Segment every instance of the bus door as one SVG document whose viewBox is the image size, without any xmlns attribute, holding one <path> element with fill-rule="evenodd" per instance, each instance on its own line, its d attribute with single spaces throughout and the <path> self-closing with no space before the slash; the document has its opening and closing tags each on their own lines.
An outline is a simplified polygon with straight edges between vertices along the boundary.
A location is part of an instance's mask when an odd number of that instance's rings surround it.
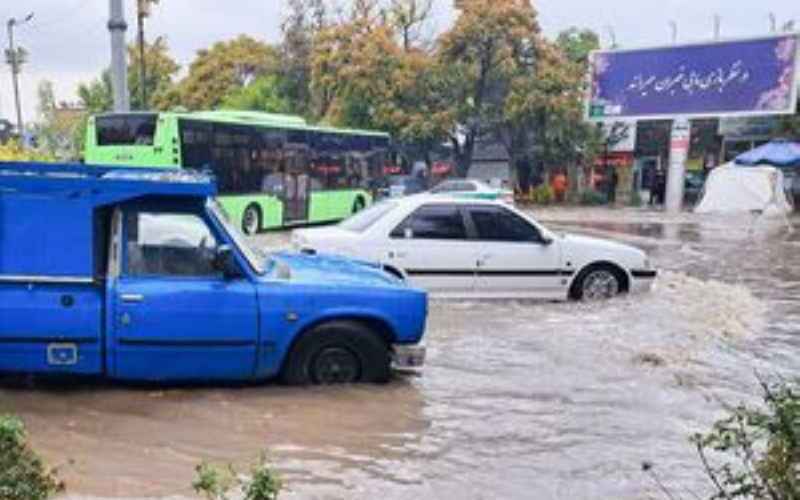
<svg viewBox="0 0 800 500">
<path fill-rule="evenodd" d="M 284 223 L 287 224 L 307 221 L 308 217 L 311 186 L 310 178 L 308 174 L 302 154 L 297 154 L 287 158 L 287 167 L 284 176 L 284 189 L 283 194 L 284 216 Z"/>
</svg>

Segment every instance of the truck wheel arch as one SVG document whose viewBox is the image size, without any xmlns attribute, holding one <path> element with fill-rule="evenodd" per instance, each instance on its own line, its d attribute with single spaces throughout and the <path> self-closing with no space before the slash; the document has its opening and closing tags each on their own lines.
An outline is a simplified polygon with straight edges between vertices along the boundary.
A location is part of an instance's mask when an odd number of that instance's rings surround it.
<svg viewBox="0 0 800 500">
<path fill-rule="evenodd" d="M 325 318 L 315 321 L 303 327 L 301 331 L 296 334 L 289 345 L 284 354 L 279 373 L 280 377 L 284 382 L 291 383 L 290 377 L 286 377 L 289 370 L 289 365 L 292 361 L 293 355 L 300 344 L 310 336 L 315 335 L 315 331 L 321 328 L 338 326 L 344 329 L 351 327 L 355 329 L 367 330 L 372 335 L 383 344 L 388 352 L 395 338 L 394 332 L 389 324 L 383 320 L 379 318 L 368 316 L 344 316 Z"/>
</svg>

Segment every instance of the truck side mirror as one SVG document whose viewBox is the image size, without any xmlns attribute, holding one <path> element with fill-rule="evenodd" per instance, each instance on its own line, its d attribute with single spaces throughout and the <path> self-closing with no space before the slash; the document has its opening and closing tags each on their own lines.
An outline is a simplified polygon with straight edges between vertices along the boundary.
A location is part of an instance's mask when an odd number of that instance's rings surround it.
<svg viewBox="0 0 800 500">
<path fill-rule="evenodd" d="M 234 279 L 241 276 L 241 272 L 236 261 L 232 248 L 228 245 L 220 245 L 217 249 L 212 262 L 212 265 L 215 270 L 222 272 L 225 279 Z"/>
</svg>

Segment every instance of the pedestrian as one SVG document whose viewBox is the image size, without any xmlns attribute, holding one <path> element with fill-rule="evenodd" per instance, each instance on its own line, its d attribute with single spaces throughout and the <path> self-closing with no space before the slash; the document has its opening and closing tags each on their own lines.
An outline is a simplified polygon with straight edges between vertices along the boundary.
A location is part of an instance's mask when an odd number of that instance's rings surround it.
<svg viewBox="0 0 800 500">
<path fill-rule="evenodd" d="M 618 182 L 618 175 L 615 167 L 611 167 L 611 171 L 609 175 L 608 186 L 608 200 L 610 204 L 614 204 L 616 200 L 616 193 Z"/>
<path fill-rule="evenodd" d="M 558 202 L 562 202 L 565 200 L 565 196 L 567 189 L 567 178 L 563 171 L 559 171 L 553 178 L 551 182 L 551 187 L 552 187 L 555 199 Z"/>
<path fill-rule="evenodd" d="M 656 202 L 659 206 L 664 204 L 666 188 L 667 181 L 666 172 L 663 167 L 659 166 L 655 178 L 655 186 Z"/>
</svg>

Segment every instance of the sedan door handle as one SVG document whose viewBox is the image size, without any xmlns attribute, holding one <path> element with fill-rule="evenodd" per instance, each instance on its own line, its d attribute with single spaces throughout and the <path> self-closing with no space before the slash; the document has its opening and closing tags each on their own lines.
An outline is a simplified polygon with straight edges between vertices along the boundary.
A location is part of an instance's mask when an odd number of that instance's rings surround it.
<svg viewBox="0 0 800 500">
<path fill-rule="evenodd" d="M 144 296 L 140 294 L 121 294 L 120 297 L 121 301 L 125 303 L 140 303 L 144 301 Z"/>
</svg>

